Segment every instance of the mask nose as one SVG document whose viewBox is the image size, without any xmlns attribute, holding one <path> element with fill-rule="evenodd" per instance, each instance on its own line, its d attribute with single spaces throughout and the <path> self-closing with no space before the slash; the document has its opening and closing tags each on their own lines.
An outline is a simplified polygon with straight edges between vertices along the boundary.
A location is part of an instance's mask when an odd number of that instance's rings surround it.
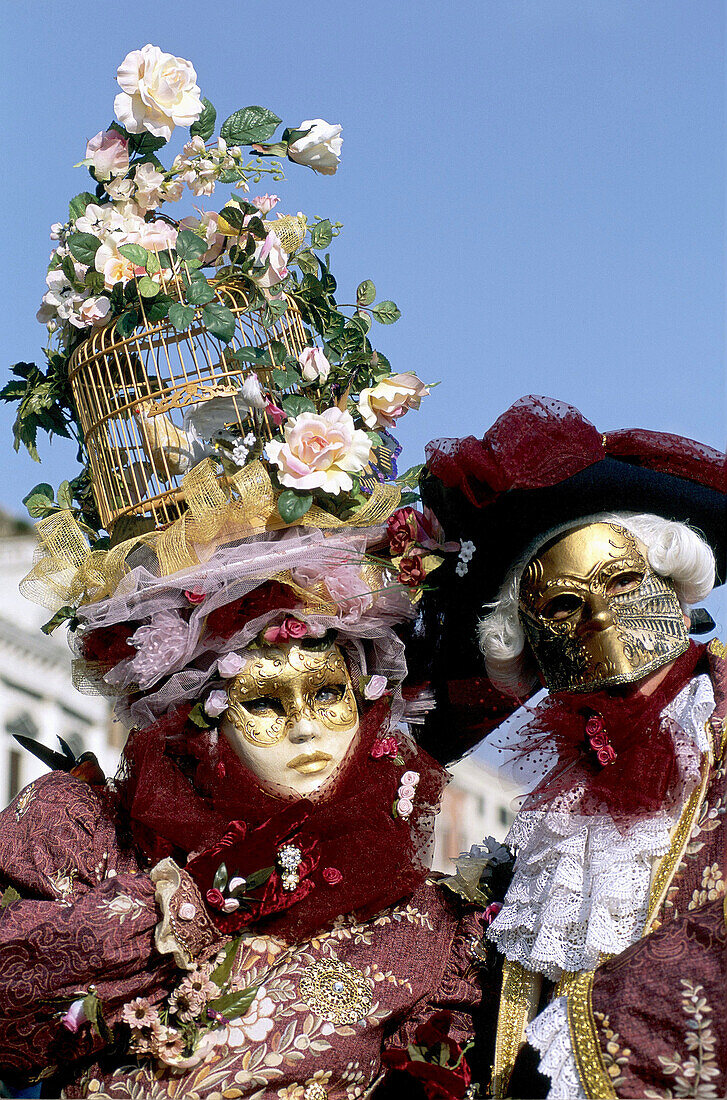
<svg viewBox="0 0 727 1100">
<path fill-rule="evenodd" d="M 318 734 L 318 723 L 309 715 L 305 709 L 298 709 L 291 716 L 291 725 L 288 737 L 291 743 L 298 744 L 304 743 L 312 740 L 316 738 Z"/>
<path fill-rule="evenodd" d="M 589 633 L 605 630 L 614 625 L 614 617 L 612 609 L 607 597 L 593 594 L 587 602 L 579 633 Z"/>
</svg>

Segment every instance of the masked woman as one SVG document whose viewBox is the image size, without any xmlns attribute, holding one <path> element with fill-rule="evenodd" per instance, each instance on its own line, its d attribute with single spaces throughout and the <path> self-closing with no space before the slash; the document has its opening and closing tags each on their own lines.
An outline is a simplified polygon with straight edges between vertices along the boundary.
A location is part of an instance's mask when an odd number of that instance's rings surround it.
<svg viewBox="0 0 727 1100">
<path fill-rule="evenodd" d="M 530 775 L 530 790 L 506 840 L 518 851 L 513 879 L 488 935 L 505 962 L 494 1061 L 493 1094 L 518 1098 L 722 1096 L 727 1078 L 724 984 L 726 943 L 724 900 L 725 717 L 727 706 L 724 644 L 697 645 L 688 635 L 709 617 L 690 610 L 725 573 L 724 456 L 690 440 L 648 431 L 622 431 L 603 436 L 574 409 L 561 402 L 531 396 L 516 403 L 479 439 L 437 441 L 429 446 L 425 496 L 438 510 L 449 533 L 474 543 L 466 575 L 456 578 L 462 607 L 482 608 L 478 632 L 490 685 L 468 685 L 473 698 L 497 690 L 523 701 L 544 685 L 549 693 L 515 734 L 499 734 L 499 745 L 516 776 Z M 456 596 L 443 588 L 435 598 L 447 606 L 433 622 L 442 651 L 474 642 L 475 623 L 457 622 Z M 464 688 L 454 676 L 443 692 L 455 721 Z"/>
</svg>

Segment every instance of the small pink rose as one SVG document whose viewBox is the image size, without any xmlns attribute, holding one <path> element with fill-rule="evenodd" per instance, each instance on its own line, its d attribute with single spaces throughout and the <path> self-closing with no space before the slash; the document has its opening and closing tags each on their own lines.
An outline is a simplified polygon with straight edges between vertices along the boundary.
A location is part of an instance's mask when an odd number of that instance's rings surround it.
<svg viewBox="0 0 727 1100">
<path fill-rule="evenodd" d="M 493 902 L 484 909 L 484 920 L 487 925 L 490 925 L 502 908 L 502 903 L 498 902 Z"/>
<path fill-rule="evenodd" d="M 256 196 L 250 200 L 251 202 L 263 215 L 268 214 L 279 201 L 279 197 L 275 195 L 267 194 Z"/>
<path fill-rule="evenodd" d="M 101 131 L 88 141 L 86 149 L 86 159 L 93 168 L 96 179 L 102 182 L 126 173 L 129 167 L 128 141 L 115 130 Z"/>
<path fill-rule="evenodd" d="M 223 907 L 223 911 L 226 913 L 230 913 L 235 911 L 240 907 L 240 903 L 238 899 L 234 898 L 228 898 L 224 900 Z"/>
<path fill-rule="evenodd" d="M 204 602 L 206 598 L 206 594 L 196 587 L 195 589 L 189 590 L 185 590 L 184 594 L 189 603 L 193 605 L 198 605 Z"/>
<path fill-rule="evenodd" d="M 279 427 L 287 418 L 287 414 L 268 399 L 264 412 L 273 423 L 275 427 Z"/>
<path fill-rule="evenodd" d="M 292 617 L 286 617 L 282 625 L 290 639 L 299 639 L 308 635 L 308 628 L 306 624 Z"/>
<path fill-rule="evenodd" d="M 376 700 L 382 697 L 386 690 L 388 681 L 386 677 L 382 675 L 372 675 L 364 687 L 364 697 L 368 700 Z"/>
<path fill-rule="evenodd" d="M 179 917 L 185 921 L 190 921 L 196 916 L 196 908 L 191 902 L 184 902 L 179 909 Z"/>
<path fill-rule="evenodd" d="M 414 785 L 402 784 L 398 790 L 398 797 L 403 799 L 412 800 L 415 796 L 416 791 Z"/>
<path fill-rule="evenodd" d="M 205 713 L 211 717 L 217 717 L 227 710 L 228 704 L 227 694 L 223 689 L 212 690 L 204 705 Z"/>
<path fill-rule="evenodd" d="M 225 900 L 220 890 L 213 888 L 209 888 L 206 893 L 206 900 L 211 907 L 216 909 L 223 910 Z"/>
<path fill-rule="evenodd" d="M 81 1024 L 87 1020 L 84 1004 L 86 998 L 81 998 L 74 1001 L 61 1019 L 62 1026 L 74 1034 L 78 1031 Z"/>
<path fill-rule="evenodd" d="M 334 886 L 339 884 L 343 880 L 343 876 L 340 870 L 334 867 L 325 867 L 322 872 L 323 880 L 330 886 Z"/>
<path fill-rule="evenodd" d="M 416 786 L 418 783 L 421 775 L 415 771 L 406 771 L 401 777 L 401 784 Z"/>
<path fill-rule="evenodd" d="M 225 679 L 230 678 L 238 674 L 245 663 L 243 658 L 235 652 L 230 652 L 218 660 L 217 665 L 220 676 Z"/>
<path fill-rule="evenodd" d="M 398 815 L 403 818 L 409 817 L 413 810 L 413 804 L 409 799 L 403 798 L 398 800 L 396 807 Z"/>
<path fill-rule="evenodd" d="M 605 724 L 603 718 L 597 715 L 593 715 L 586 722 L 585 730 L 589 738 L 604 731 L 605 729 Z"/>
</svg>

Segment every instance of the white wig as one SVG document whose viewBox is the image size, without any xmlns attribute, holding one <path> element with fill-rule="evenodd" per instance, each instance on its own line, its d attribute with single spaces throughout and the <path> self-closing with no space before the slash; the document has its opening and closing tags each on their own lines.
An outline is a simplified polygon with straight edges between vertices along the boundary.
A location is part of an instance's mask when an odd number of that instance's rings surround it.
<svg viewBox="0 0 727 1100">
<path fill-rule="evenodd" d="M 685 610 L 708 595 L 715 583 L 715 559 L 711 548 L 699 534 L 685 524 L 667 520 L 652 514 L 634 513 L 602 513 L 577 520 L 552 529 L 539 538 L 512 566 L 494 603 L 485 606 L 486 613 L 478 625 L 479 641 L 489 677 L 500 690 L 519 697 L 527 695 L 537 680 L 536 664 L 527 646 L 518 611 L 520 582 L 526 566 L 541 547 L 558 535 L 589 523 L 603 522 L 623 526 L 638 538 L 647 548 L 647 560 L 654 572 L 673 581 L 681 606 Z"/>
</svg>

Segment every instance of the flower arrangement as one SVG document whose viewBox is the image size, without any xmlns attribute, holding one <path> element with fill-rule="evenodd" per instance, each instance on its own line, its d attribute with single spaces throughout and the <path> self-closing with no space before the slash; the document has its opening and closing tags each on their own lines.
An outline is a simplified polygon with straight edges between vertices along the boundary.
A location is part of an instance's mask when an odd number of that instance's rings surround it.
<svg viewBox="0 0 727 1100">
<path fill-rule="evenodd" d="M 252 105 L 233 112 L 218 128 L 215 107 L 202 95 L 192 63 L 149 44 L 128 54 L 117 70 L 116 120 L 88 140 L 81 165 L 87 167 L 94 187 L 71 198 L 67 220 L 52 225 L 53 246 L 39 316 L 50 336 L 44 369 L 33 363 L 17 363 L 0 399 L 19 404 L 14 429 L 16 451 L 22 443 L 36 461 L 38 430 L 77 439 L 83 472 L 54 491 L 46 482 L 36 486 L 24 500 L 35 519 L 71 508 L 93 540 L 104 537 L 95 507 L 83 434 L 68 375 L 73 352 L 99 330 L 112 327 L 120 339 L 130 338 L 138 329 L 166 322 L 180 334 L 201 323 L 243 370 L 243 388 L 187 410 L 183 443 L 177 429 L 173 448 L 194 463 L 212 455 L 228 476 L 256 459 L 265 465 L 278 495 L 278 510 L 285 523 L 298 522 L 315 502 L 343 519 L 364 502 L 374 480 L 396 475 L 392 460 L 397 445 L 388 432 L 405 412 L 418 408 L 429 388 L 412 373 L 396 373 L 370 340 L 371 323 L 393 324 L 401 314 L 393 300 L 378 301 L 372 280 L 361 281 L 351 306 L 340 306 L 326 250 L 342 227 L 328 219 L 278 213 L 278 197 L 268 192 L 244 198 L 266 176 L 276 182 L 284 179 L 283 158 L 325 175 L 336 173 L 341 155 L 341 126 L 312 118 L 275 136 L 282 119 L 266 108 Z M 307 347 L 294 357 L 280 340 L 270 339 L 266 348 L 232 347 L 237 318 L 217 293 L 228 284 L 244 290 L 245 311 L 254 311 L 269 331 L 294 307 L 300 312 Z M 197 209 L 183 218 L 168 212 L 186 196 L 205 201 L 229 184 L 234 194 L 215 209 Z M 159 157 L 178 127 L 189 131 L 180 152 L 165 165 Z M 399 569 L 403 582 L 414 587 L 421 582 L 421 559 Z M 414 486 L 417 470 L 400 479 L 405 491 Z M 239 422 L 240 403 L 250 412 L 245 428 Z M 154 431 L 165 426 L 155 410 Z"/>
</svg>

